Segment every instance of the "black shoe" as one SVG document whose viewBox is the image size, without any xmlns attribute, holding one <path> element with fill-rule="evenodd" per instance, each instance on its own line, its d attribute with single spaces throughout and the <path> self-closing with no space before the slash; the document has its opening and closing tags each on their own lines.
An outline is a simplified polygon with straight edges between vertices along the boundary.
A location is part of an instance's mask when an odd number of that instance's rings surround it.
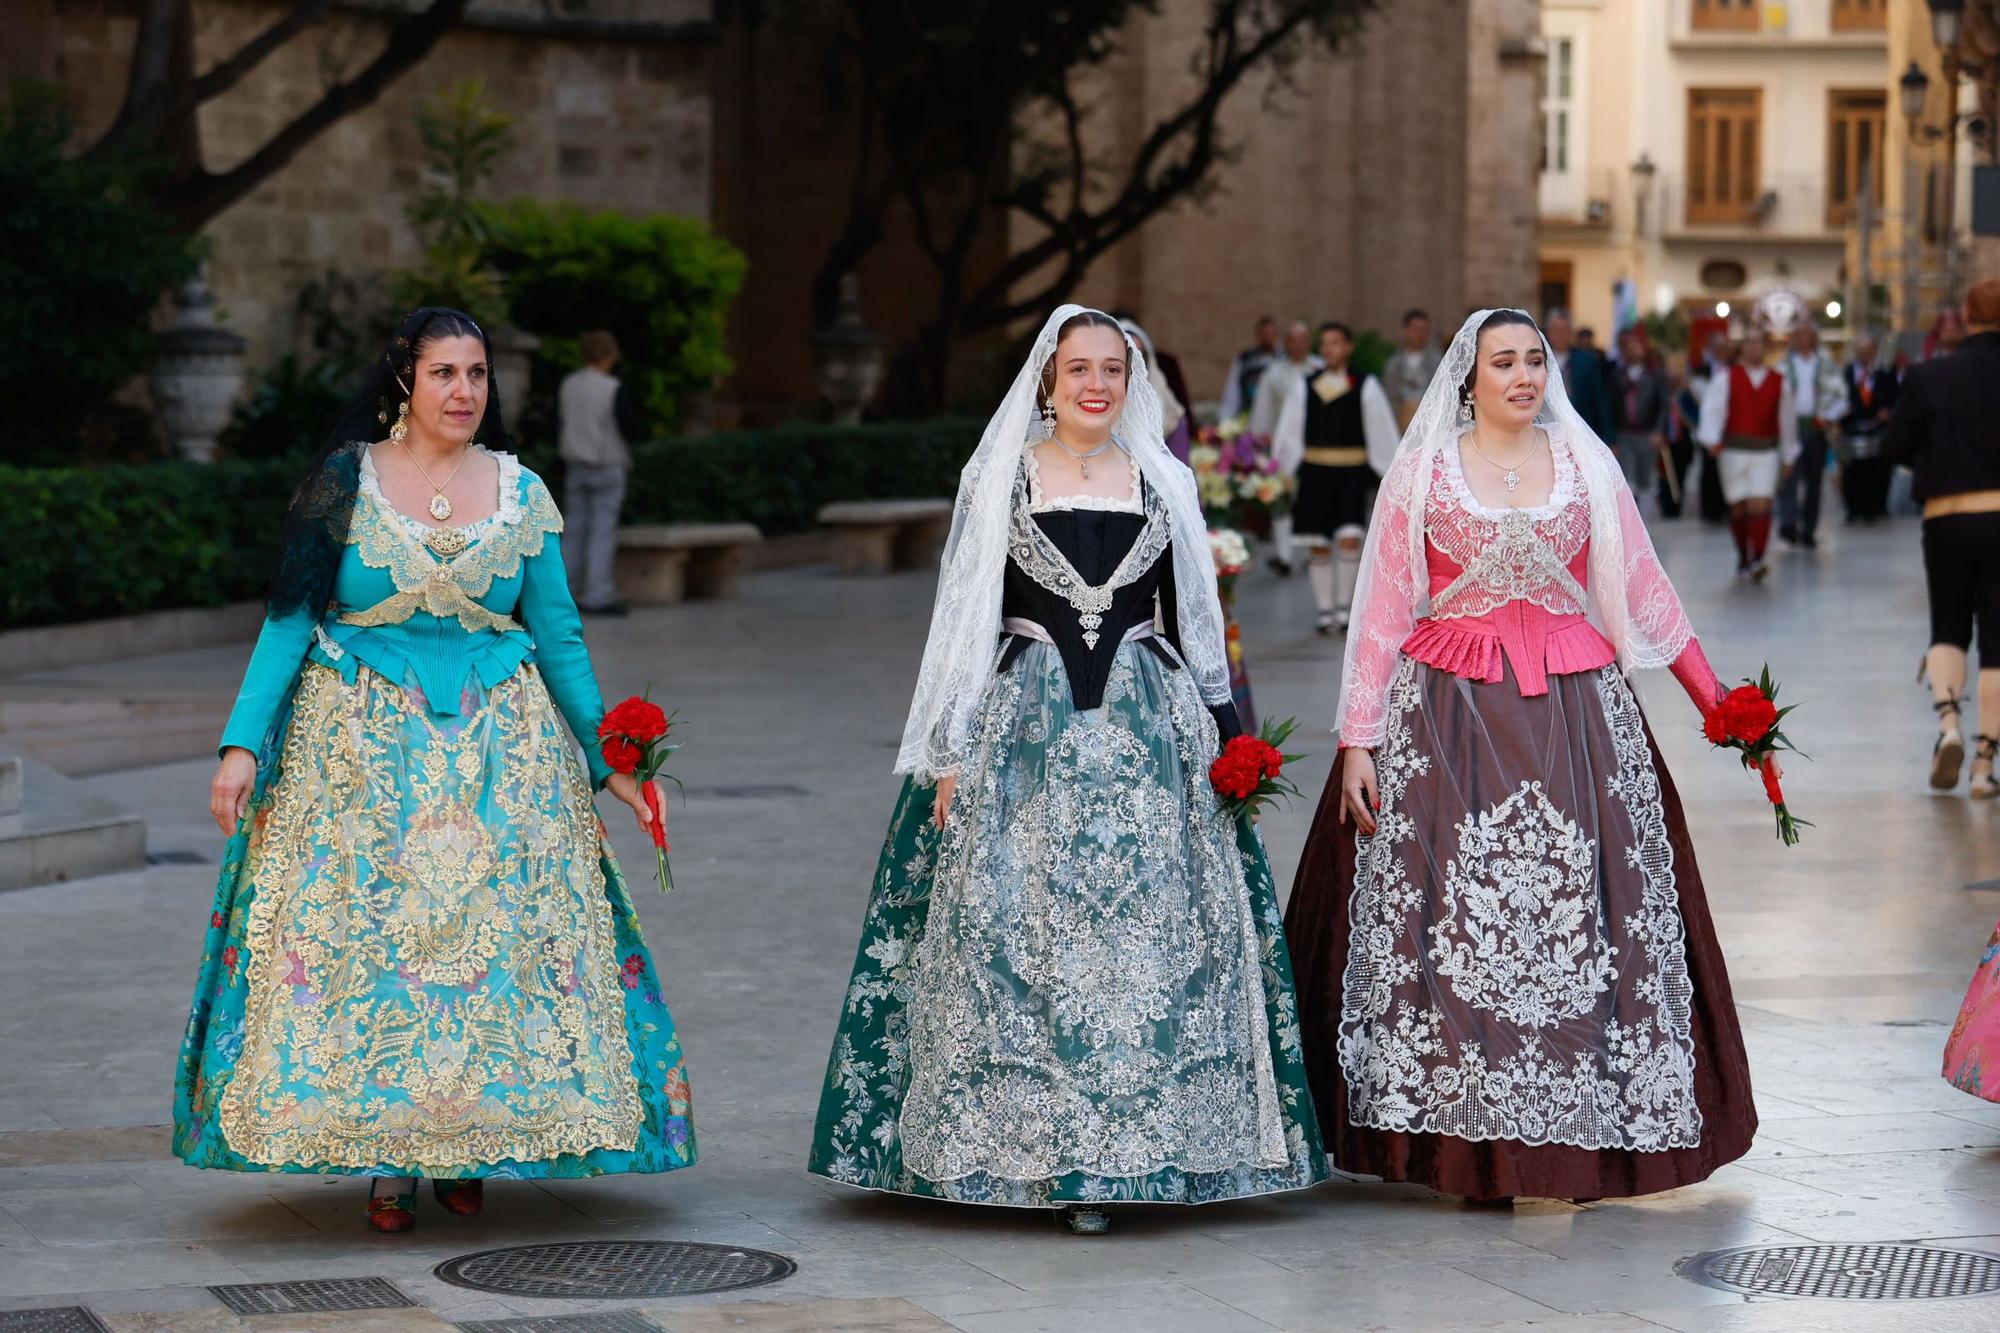
<svg viewBox="0 0 2000 1333">
<path fill-rule="evenodd" d="M 1818 544 L 1815 536 L 1809 535 L 1804 535 L 1800 540 L 1799 545 L 1805 549 L 1810 550 L 1814 550 L 1818 549 Z"/>
<path fill-rule="evenodd" d="M 1797 545 L 1800 540 L 1798 531 L 1795 526 L 1787 524 L 1779 527 L 1779 538 L 1788 544 Z"/>
<path fill-rule="evenodd" d="M 1289 562 L 1274 556 L 1267 560 L 1268 567 L 1280 577 L 1289 577 L 1293 571 L 1293 565 Z"/>
<path fill-rule="evenodd" d="M 579 607 L 580 612 L 585 615 L 610 617 L 615 618 L 625 617 L 629 615 L 629 608 L 624 602 L 612 602 L 601 606 L 591 607 Z"/>
</svg>

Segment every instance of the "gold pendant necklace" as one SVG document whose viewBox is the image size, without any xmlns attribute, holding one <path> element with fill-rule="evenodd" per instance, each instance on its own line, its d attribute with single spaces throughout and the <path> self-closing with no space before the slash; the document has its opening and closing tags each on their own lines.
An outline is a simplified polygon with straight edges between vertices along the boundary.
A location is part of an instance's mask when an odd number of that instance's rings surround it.
<svg viewBox="0 0 2000 1333">
<path fill-rule="evenodd" d="M 461 470 L 470 452 L 470 446 L 462 448 L 458 463 L 442 487 L 435 482 L 405 441 L 399 441 L 413 464 L 435 493 L 427 506 L 432 516 L 440 522 L 448 521 L 454 512 L 453 507 L 444 492 Z"/>
</svg>

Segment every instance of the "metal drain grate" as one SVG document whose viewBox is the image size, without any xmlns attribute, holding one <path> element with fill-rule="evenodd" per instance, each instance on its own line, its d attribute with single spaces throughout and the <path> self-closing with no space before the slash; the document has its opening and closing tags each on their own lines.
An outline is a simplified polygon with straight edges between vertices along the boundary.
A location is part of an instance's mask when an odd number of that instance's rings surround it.
<svg viewBox="0 0 2000 1333">
<path fill-rule="evenodd" d="M 1694 1255 L 1677 1265 L 1678 1275 L 1704 1286 L 1749 1295 L 1857 1300 L 1896 1300 L 1974 1296 L 2000 1292 L 2000 1255 L 1919 1245 L 1886 1244 L 1820 1245 L 1742 1247 Z"/>
<path fill-rule="evenodd" d="M 433 1270 L 436 1277 L 452 1285 L 507 1295 L 580 1299 L 674 1296 L 742 1289 L 782 1280 L 796 1271 L 796 1262 L 782 1255 L 751 1249 L 687 1242 L 634 1241 L 630 1242 L 591 1241 L 520 1246 L 477 1253 L 448 1260 Z"/>
<path fill-rule="evenodd" d="M 366 1277 L 210 1286 L 208 1290 L 237 1314 L 289 1314 L 411 1307 L 414 1303 L 384 1278 Z"/>
<path fill-rule="evenodd" d="M 16 1310 L 0 1312 L 0 1333 L 108 1333 L 107 1326 L 86 1308 L 78 1306 Z"/>
<path fill-rule="evenodd" d="M 659 1325 L 632 1310 L 607 1312 L 524 1317 L 508 1319 L 462 1322 L 454 1326 L 463 1333 L 663 1333 Z"/>
</svg>

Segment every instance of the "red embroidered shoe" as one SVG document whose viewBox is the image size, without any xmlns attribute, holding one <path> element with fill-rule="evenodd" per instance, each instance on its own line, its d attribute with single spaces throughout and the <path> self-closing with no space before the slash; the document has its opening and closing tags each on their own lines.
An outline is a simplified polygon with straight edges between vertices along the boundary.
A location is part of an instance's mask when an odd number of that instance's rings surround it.
<svg viewBox="0 0 2000 1333">
<path fill-rule="evenodd" d="M 416 1220 L 414 1215 L 415 1193 L 399 1194 L 371 1195 L 367 1204 L 367 1219 L 369 1227 L 376 1232 L 387 1234 L 407 1232 L 413 1229 Z"/>
<path fill-rule="evenodd" d="M 483 1206 L 483 1179 L 457 1180 L 433 1179 L 433 1188 L 436 1199 L 446 1210 L 463 1217 L 473 1217 L 479 1215 Z"/>
</svg>

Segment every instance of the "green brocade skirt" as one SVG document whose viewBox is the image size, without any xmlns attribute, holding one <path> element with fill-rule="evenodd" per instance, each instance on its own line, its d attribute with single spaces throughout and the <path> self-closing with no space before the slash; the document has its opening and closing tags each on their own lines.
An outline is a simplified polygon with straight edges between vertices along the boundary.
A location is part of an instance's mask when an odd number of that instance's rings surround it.
<svg viewBox="0 0 2000 1333">
<path fill-rule="evenodd" d="M 946 830 L 935 828 L 931 785 L 905 782 L 882 850 L 822 1094 L 808 1169 L 848 1185 L 958 1201 L 1029 1207 L 1118 1201 L 1200 1203 L 1305 1188 L 1324 1178 L 1323 1153 L 1303 1066 L 1292 974 L 1271 874 L 1257 830 L 1219 810 L 1206 773 L 1219 737 L 1187 673 L 1142 642 L 1120 647 L 1101 708 L 1077 711 L 1058 652 L 1034 642 L 988 687 Z"/>
</svg>

